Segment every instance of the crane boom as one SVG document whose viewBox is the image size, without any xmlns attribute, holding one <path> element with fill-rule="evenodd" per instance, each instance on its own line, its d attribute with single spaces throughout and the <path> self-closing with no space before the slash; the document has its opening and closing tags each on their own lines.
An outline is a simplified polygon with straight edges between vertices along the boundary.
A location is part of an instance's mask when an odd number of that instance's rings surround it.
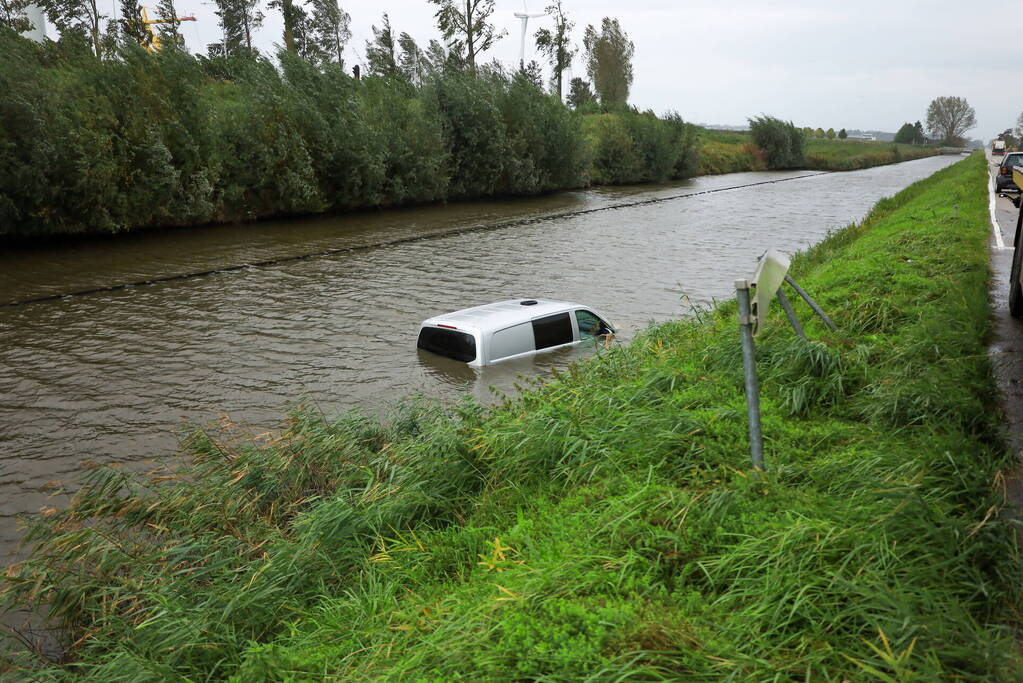
<svg viewBox="0 0 1023 683">
<path fill-rule="evenodd" d="M 141 5 L 140 12 L 140 22 L 145 29 L 147 35 L 145 41 L 140 44 L 149 52 L 154 52 L 160 48 L 161 44 L 160 37 L 153 31 L 152 26 L 158 24 L 165 24 L 183 21 L 198 21 L 194 15 L 181 17 L 149 19 L 147 8 Z"/>
</svg>

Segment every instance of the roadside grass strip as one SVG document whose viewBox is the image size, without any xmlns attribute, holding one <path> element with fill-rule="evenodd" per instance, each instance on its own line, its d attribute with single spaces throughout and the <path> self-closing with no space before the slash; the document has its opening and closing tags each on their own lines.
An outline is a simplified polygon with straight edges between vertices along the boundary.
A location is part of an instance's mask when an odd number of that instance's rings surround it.
<svg viewBox="0 0 1023 683">
<path fill-rule="evenodd" d="M 27 537 L 36 550 L 2 580 L 3 604 L 41 608 L 66 630 L 67 657 L 60 665 L 10 649 L 9 672 L 45 680 L 308 680 L 977 680 L 1020 680 L 1022 670 L 1014 641 L 1021 577 L 1013 530 L 1001 515 L 1000 470 L 1011 461 L 1001 440 L 988 357 L 987 170 L 976 154 L 879 203 L 863 222 L 840 231 L 793 259 L 793 274 L 840 326 L 831 333 L 794 299 L 810 341 L 797 340 L 775 307 L 757 345 L 768 473 L 756 478 L 750 471 L 735 302 L 648 329 L 627 346 L 609 348 L 495 407 L 408 399 L 384 422 L 352 413 L 333 420 L 300 406 L 283 433 L 250 437 L 195 431 L 186 442 L 193 465 L 144 480 L 97 468 L 69 507 L 34 518 Z"/>
</svg>

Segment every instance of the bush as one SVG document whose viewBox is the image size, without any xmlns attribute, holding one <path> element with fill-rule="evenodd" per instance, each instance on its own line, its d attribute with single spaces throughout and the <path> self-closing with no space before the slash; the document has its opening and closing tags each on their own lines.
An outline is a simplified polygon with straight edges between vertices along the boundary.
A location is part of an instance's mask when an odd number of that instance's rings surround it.
<svg viewBox="0 0 1023 683">
<path fill-rule="evenodd" d="M 695 173 L 698 162 L 696 129 L 673 113 L 665 119 L 623 108 L 614 113 L 586 115 L 570 110 L 520 74 L 508 75 L 493 66 L 473 74 L 450 69 L 433 75 L 421 88 L 401 79 L 370 77 L 358 82 L 336 66 L 317 67 L 287 52 L 279 55 L 279 65 L 259 56 L 206 58 L 175 51 L 150 54 L 131 44 L 104 59 L 95 58 L 84 43 L 72 38 L 42 46 L 6 31 L 0 34 L 0 237 L 119 232 L 136 229 L 493 196 L 534 194 L 587 184 L 658 182 Z"/>
<path fill-rule="evenodd" d="M 805 137 L 803 131 L 795 126 L 792 122 L 785 122 L 771 116 L 763 115 L 748 120 L 754 143 L 767 154 L 768 168 L 774 169 L 797 168 L 805 165 L 804 150 Z"/>
</svg>

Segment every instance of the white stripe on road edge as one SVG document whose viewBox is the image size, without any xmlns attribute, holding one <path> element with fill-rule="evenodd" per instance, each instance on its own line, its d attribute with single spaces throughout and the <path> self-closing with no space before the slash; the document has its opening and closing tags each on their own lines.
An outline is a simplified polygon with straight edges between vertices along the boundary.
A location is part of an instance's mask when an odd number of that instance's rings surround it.
<svg viewBox="0 0 1023 683">
<path fill-rule="evenodd" d="M 989 206 L 990 218 L 994 234 L 996 244 L 995 249 L 1002 250 L 1009 249 L 1012 247 L 1006 247 L 1004 243 L 1000 228 L 997 222 L 995 210 L 994 180 L 992 176 L 989 183 Z"/>
</svg>

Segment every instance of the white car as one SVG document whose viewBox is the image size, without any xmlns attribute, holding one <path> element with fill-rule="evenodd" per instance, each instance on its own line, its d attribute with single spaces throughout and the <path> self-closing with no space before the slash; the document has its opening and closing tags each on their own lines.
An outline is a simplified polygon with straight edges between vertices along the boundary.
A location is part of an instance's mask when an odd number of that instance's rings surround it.
<svg viewBox="0 0 1023 683">
<path fill-rule="evenodd" d="M 417 343 L 419 349 L 464 362 L 472 366 L 485 366 L 546 351 L 578 344 L 582 341 L 613 334 L 616 330 L 606 317 L 589 308 L 575 303 L 530 299 L 514 299 L 465 309 L 430 318 L 422 322 Z"/>
</svg>

